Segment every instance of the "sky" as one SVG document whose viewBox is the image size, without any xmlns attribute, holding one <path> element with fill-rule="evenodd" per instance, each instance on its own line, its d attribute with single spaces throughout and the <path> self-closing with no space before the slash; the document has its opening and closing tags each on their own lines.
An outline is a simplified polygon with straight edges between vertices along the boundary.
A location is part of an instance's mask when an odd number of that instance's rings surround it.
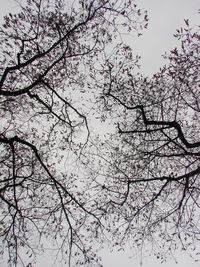
<svg viewBox="0 0 200 267">
<path fill-rule="evenodd" d="M 158 71 L 160 67 L 166 63 L 164 59 L 160 56 L 179 45 L 173 35 L 178 27 L 184 26 L 184 19 L 189 19 L 191 25 L 196 25 L 199 23 L 200 15 L 198 15 L 198 10 L 200 7 L 200 0 L 138 0 L 137 2 L 140 7 L 147 10 L 149 15 L 149 25 L 148 29 L 144 31 L 142 36 L 139 39 L 134 36 L 129 37 L 128 42 L 132 47 L 135 53 L 141 55 L 141 72 L 145 75 L 149 76 Z M 101 252 L 103 259 L 103 267 L 140 267 L 140 258 L 135 259 L 135 255 L 131 255 L 131 252 L 127 250 L 125 253 L 110 253 L 107 249 Z M 176 255 L 178 262 L 177 264 L 172 260 L 167 261 L 166 263 L 162 264 L 153 257 L 146 257 L 143 261 L 143 267 L 157 267 L 161 266 L 166 267 L 199 267 L 200 263 L 194 262 L 194 260 L 185 254 L 180 253 Z M 12 0 L 0 0 L 0 22 L 2 22 L 3 15 L 9 12 L 14 13 L 16 12 L 17 4 Z M 41 258 L 35 267 L 49 267 L 51 266 L 47 259 Z M 60 263 L 59 265 L 54 265 L 54 267 L 61 267 Z"/>
<path fill-rule="evenodd" d="M 173 35 L 177 29 L 184 26 L 184 19 L 189 19 L 191 25 L 199 25 L 200 18 L 200 14 L 197 12 L 200 8 L 200 0 L 166 0 L 168 1 L 160 0 L 138 0 L 137 2 L 140 7 L 148 11 L 149 18 L 149 22 L 148 29 L 142 33 L 144 34 L 139 38 L 132 38 L 131 44 L 135 53 L 141 55 L 141 71 L 146 75 L 151 75 L 159 70 L 160 67 L 167 63 L 162 57 L 160 56 L 169 51 L 179 45 L 174 36 Z"/>
</svg>

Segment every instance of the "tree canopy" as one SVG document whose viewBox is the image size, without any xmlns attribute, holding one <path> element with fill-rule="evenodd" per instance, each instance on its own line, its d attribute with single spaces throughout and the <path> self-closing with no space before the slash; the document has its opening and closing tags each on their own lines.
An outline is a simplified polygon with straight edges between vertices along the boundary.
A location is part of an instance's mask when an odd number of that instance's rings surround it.
<svg viewBox="0 0 200 267">
<path fill-rule="evenodd" d="M 195 249 L 199 239 L 199 186 L 200 168 L 199 164 L 200 148 L 199 136 L 200 128 L 199 113 L 200 109 L 199 102 L 199 79 L 200 67 L 199 62 L 200 38 L 198 29 L 193 29 L 185 20 L 185 28 L 177 31 L 176 38 L 180 39 L 181 49 L 173 49 L 168 57 L 169 64 L 151 78 L 147 78 L 140 75 L 134 75 L 126 63 L 124 69 L 111 61 L 105 72 L 106 85 L 104 89 L 104 105 L 106 110 L 111 110 L 111 116 L 115 114 L 116 131 L 105 143 L 106 153 L 99 153 L 106 162 L 107 168 L 103 165 L 100 172 L 104 172 L 104 183 L 105 195 L 110 201 L 108 205 L 112 206 L 112 213 L 117 214 L 113 223 L 117 224 L 118 243 L 124 245 L 130 238 L 134 247 L 148 247 L 149 242 L 153 252 L 157 252 L 157 257 L 163 260 L 178 248 L 185 250 Z"/>
<path fill-rule="evenodd" d="M 147 13 L 137 7 L 133 0 L 105 0 L 73 1 L 27 0 L 26 4 L 21 6 L 20 13 L 7 15 L 0 30 L 0 77 L 0 207 L 0 226 L 1 252 L 8 261 L 8 266 L 24 266 L 37 260 L 37 255 L 45 250 L 45 244 L 51 244 L 54 248 L 56 260 L 61 260 L 70 266 L 102 266 L 96 250 L 107 240 L 111 245 L 122 248 L 129 242 L 131 248 L 151 251 L 162 260 L 179 248 L 186 250 L 194 249 L 199 239 L 199 188 L 200 168 L 199 164 L 200 148 L 199 134 L 200 130 L 199 116 L 200 108 L 199 84 L 200 62 L 200 40 L 199 29 L 192 28 L 186 19 L 184 28 L 178 29 L 175 37 L 180 39 L 181 49 L 174 49 L 167 57 L 169 63 L 151 78 L 145 77 L 138 73 L 139 56 L 135 56 L 123 37 L 124 33 L 135 32 L 139 34 L 142 29 L 147 27 L 148 21 Z M 112 127 L 111 133 L 104 129 L 105 137 L 101 137 L 102 127 Z"/>
</svg>

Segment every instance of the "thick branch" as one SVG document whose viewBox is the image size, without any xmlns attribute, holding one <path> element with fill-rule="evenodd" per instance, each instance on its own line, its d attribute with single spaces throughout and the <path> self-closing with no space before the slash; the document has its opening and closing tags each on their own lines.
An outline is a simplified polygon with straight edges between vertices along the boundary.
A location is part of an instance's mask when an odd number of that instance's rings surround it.
<svg viewBox="0 0 200 267">
<path fill-rule="evenodd" d="M 141 179 L 129 180 L 128 183 L 138 183 L 143 182 L 160 181 L 166 180 L 169 181 L 176 181 L 174 182 L 184 179 L 189 179 L 189 178 L 194 176 L 198 174 L 200 174 L 200 167 L 199 167 L 194 170 L 190 172 L 183 175 L 177 177 L 167 176 L 155 177 L 147 179 Z"/>
<path fill-rule="evenodd" d="M 0 137 L 0 142 L 2 143 L 11 145 L 12 144 L 15 142 L 17 142 L 24 145 L 28 147 L 34 152 L 37 159 L 47 174 L 51 179 L 56 187 L 59 194 L 59 188 L 61 188 L 71 199 L 72 200 L 86 213 L 91 215 L 97 220 L 100 222 L 98 218 L 91 212 L 86 209 L 83 205 L 79 203 L 77 199 L 58 181 L 56 179 L 51 173 L 48 168 L 44 163 L 41 158 L 36 147 L 32 144 L 29 142 L 22 139 L 17 136 L 14 137 L 9 139 Z"/>
<path fill-rule="evenodd" d="M 69 38 L 69 36 L 73 34 L 78 29 L 85 25 L 93 19 L 99 9 L 103 8 L 103 5 L 101 5 L 92 12 L 93 2 L 92 2 L 89 7 L 88 11 L 88 15 L 86 19 L 83 21 L 75 25 L 69 31 L 68 30 L 64 36 L 55 42 L 46 50 L 42 52 L 38 53 L 29 59 L 21 63 L 18 59 L 18 64 L 15 65 L 10 67 L 7 67 L 4 72 L 1 78 L 0 83 L 0 91 L 2 91 L 2 89 L 4 82 L 6 79 L 8 74 L 13 71 L 18 70 L 31 64 L 35 61 L 45 56 L 50 53 L 54 49 L 65 40 Z M 4 95 L 6 95 L 6 92 L 4 92 Z"/>
<path fill-rule="evenodd" d="M 200 147 L 200 142 L 196 142 L 192 143 L 188 142 L 184 135 L 181 127 L 179 123 L 175 121 L 164 121 L 148 120 L 145 113 L 143 105 L 139 105 L 132 107 L 129 106 L 124 103 L 118 98 L 109 92 L 108 93 L 107 95 L 112 97 L 113 98 L 128 110 L 134 110 L 139 109 L 141 112 L 143 120 L 145 124 L 146 125 L 161 126 L 169 128 L 175 128 L 178 134 L 178 136 L 184 145 L 188 148 L 193 148 Z M 131 131 L 134 132 L 134 131 L 135 130 Z M 148 130 L 145 131 L 148 132 Z"/>
</svg>

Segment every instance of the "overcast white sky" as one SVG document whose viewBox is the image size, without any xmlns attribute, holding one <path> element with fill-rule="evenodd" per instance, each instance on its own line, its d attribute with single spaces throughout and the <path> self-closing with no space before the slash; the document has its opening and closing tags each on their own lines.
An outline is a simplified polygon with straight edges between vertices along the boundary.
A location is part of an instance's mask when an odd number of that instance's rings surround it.
<svg viewBox="0 0 200 267">
<path fill-rule="evenodd" d="M 184 25 L 183 20 L 189 18 L 191 25 L 198 25 L 200 20 L 200 15 L 198 15 L 198 9 L 200 9 L 200 0 L 137 0 L 138 6 L 147 10 L 149 14 L 149 24 L 148 31 L 147 29 L 139 39 L 132 37 L 129 40 L 135 52 L 136 53 L 142 56 L 141 62 L 142 66 L 141 71 L 146 75 L 150 75 L 159 70 L 159 69 L 165 62 L 161 57 L 161 55 L 176 47 L 177 43 L 173 35 L 176 29 Z M 130 254 L 128 252 L 124 253 L 110 253 L 104 250 L 103 255 L 103 267 L 140 267 L 140 259 L 129 258 Z M 179 262 L 176 264 L 171 260 L 161 265 L 158 261 L 151 257 L 143 259 L 143 267 L 157 267 L 161 266 L 166 267 L 199 267 L 200 263 L 196 263 L 188 256 L 184 254 L 178 254 L 177 258 Z M 2 22 L 2 16 L 9 12 L 15 13 L 17 5 L 13 0 L 0 0 L 0 22 Z M 43 258 L 35 267 L 51 267 L 51 262 Z M 54 267 L 62 267 L 59 263 L 58 265 L 54 265 Z"/>
<path fill-rule="evenodd" d="M 189 19 L 192 25 L 199 25 L 200 19 L 200 14 L 197 13 L 200 8 L 200 0 L 137 0 L 139 6 L 147 10 L 149 15 L 149 25 L 147 30 L 143 34 L 140 38 L 133 39 L 132 46 L 136 53 L 140 54 L 142 57 L 141 61 L 142 65 L 142 70 L 145 74 L 150 75 L 158 71 L 161 65 L 165 64 L 165 60 L 160 56 L 176 47 L 178 43 L 173 36 L 177 28 L 184 26 L 184 19 Z"/>
</svg>

